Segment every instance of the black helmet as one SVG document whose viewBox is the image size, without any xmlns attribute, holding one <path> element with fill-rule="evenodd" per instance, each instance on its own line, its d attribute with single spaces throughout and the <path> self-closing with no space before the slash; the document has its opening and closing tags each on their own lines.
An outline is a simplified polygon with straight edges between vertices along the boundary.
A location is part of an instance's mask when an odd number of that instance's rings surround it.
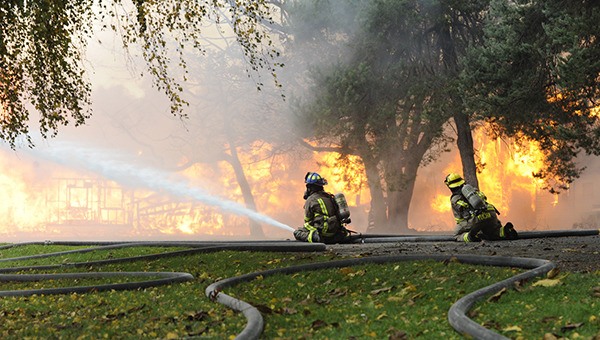
<svg viewBox="0 0 600 340">
<path fill-rule="evenodd" d="M 323 186 L 328 184 L 327 180 L 317 173 L 315 172 L 308 172 L 305 176 L 305 183 L 307 184 L 311 184 L 319 186 Z"/>
</svg>

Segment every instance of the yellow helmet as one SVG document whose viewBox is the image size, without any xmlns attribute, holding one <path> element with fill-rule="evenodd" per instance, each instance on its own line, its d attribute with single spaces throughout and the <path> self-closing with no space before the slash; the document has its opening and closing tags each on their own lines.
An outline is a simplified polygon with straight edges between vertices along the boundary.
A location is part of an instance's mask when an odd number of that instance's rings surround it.
<svg viewBox="0 0 600 340">
<path fill-rule="evenodd" d="M 465 183 L 464 179 L 458 174 L 456 173 L 451 173 L 446 176 L 444 183 L 449 187 L 447 188 L 455 188 L 459 187 Z"/>
</svg>

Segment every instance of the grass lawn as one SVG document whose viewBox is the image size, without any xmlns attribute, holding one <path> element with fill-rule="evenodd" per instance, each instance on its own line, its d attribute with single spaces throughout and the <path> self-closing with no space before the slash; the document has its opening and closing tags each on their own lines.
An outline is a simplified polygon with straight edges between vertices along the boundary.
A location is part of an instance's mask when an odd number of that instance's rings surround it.
<svg viewBox="0 0 600 340">
<path fill-rule="evenodd" d="M 449 306 L 465 294 L 518 273 L 521 269 L 475 266 L 451 262 L 419 261 L 374 265 L 366 265 L 266 277 L 232 287 L 225 292 L 259 308 L 265 320 L 264 339 L 331 338 L 405 338 L 458 339 L 463 337 L 451 328 L 446 319 Z M 2 338 L 136 339 L 141 338 L 175 338 L 189 336 L 220 339 L 235 337 L 246 325 L 244 316 L 206 299 L 203 291 L 210 284 L 220 279 L 268 269 L 304 263 L 337 259 L 327 253 L 290 253 L 221 251 L 81 268 L 67 266 L 43 272 L 132 271 L 168 271 L 187 272 L 195 276 L 193 281 L 134 291 L 114 291 L 79 294 L 0 298 L 0 313 L 3 322 L 0 328 Z M 559 274 L 555 278 L 525 283 L 516 290 L 507 291 L 474 308 L 471 318 L 508 337 L 528 339 L 541 338 L 547 333 L 572 338 L 590 339 L 600 334 L 600 273 L 586 274 Z M 78 262 L 149 254 L 178 250 L 183 248 L 133 247 L 64 255 L 23 261 L 0 262 L 0 268 Z M 79 247 L 51 245 L 31 245 L 0 250 L 0 259 L 74 249 Z M 0 290 L 9 290 L 94 284 L 88 280 L 23 282 L 0 282 Z M 131 280 L 131 278 L 113 278 L 99 281 Z"/>
</svg>

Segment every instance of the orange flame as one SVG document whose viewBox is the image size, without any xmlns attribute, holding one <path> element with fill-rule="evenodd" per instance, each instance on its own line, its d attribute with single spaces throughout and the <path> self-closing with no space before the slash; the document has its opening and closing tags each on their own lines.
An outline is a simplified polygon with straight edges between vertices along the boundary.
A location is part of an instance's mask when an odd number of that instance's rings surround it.
<svg viewBox="0 0 600 340">
<path fill-rule="evenodd" d="M 16 159 L 8 152 L 0 152 L 0 177 L 3 220 L 0 224 L 0 235 L 7 237 L 25 236 L 46 237 L 76 236 L 95 231 L 110 237 L 144 238 L 163 235 L 175 237 L 199 237 L 203 235 L 244 236 L 250 233 L 248 218 L 228 215 L 215 208 L 184 199 L 177 199 L 141 189 L 127 189 L 89 173 L 81 173 L 23 158 Z M 245 174 L 255 202 L 257 211 L 295 228 L 301 225 L 303 214 L 304 173 L 315 170 L 330 181 L 325 190 L 333 193 L 344 192 L 351 210 L 353 223 L 349 228 L 361 232 L 366 230 L 370 199 L 363 165 L 357 157 L 348 157 L 341 164 L 337 154 L 315 154 L 301 161 L 294 155 L 284 155 L 275 161 L 270 158 L 271 146 L 263 143 L 253 145 L 250 151 L 238 150 Z M 519 226 L 535 228 L 548 222 L 541 221 L 542 216 L 552 216 L 552 212 L 562 204 L 557 197 L 541 192 L 541 182 L 532 175 L 543 167 L 542 154 L 535 142 L 512 143 L 508 141 L 490 140 L 481 129 L 473 132 L 480 163 L 485 165 L 478 176 L 480 188 L 500 211 L 502 221 L 518 221 Z M 418 230 L 453 231 L 453 217 L 450 211 L 449 192 L 443 183 L 444 176 L 450 172 L 460 172 L 461 164 L 458 152 L 443 156 L 438 163 L 419 170 L 409 217 L 409 227 Z M 194 185 L 225 199 L 245 205 L 245 201 L 231 165 L 222 161 L 217 166 L 197 164 L 180 173 Z M 262 227 L 268 236 L 290 238 L 288 230 Z M 599 114 L 600 108 L 593 112 Z"/>
</svg>

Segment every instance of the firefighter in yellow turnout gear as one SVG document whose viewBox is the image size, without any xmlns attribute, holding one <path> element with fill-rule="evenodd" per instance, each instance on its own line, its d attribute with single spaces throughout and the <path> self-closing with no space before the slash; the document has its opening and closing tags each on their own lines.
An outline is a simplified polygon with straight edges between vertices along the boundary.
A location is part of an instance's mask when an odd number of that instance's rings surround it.
<svg viewBox="0 0 600 340">
<path fill-rule="evenodd" d="M 305 203 L 304 206 L 304 225 L 293 232 L 294 236 L 296 240 L 315 243 L 322 242 L 328 244 L 350 242 L 350 233 L 345 227 L 340 215 L 338 206 L 333 195 L 323 190 L 328 181 L 317 173 L 310 172 L 305 175 L 306 190 L 304 194 Z"/>
<path fill-rule="evenodd" d="M 488 202 L 484 193 L 466 183 L 462 177 L 455 173 L 451 173 L 446 176 L 445 183 L 452 192 L 450 199 L 453 213 L 456 222 L 455 235 L 457 241 L 472 242 L 477 242 L 483 240 L 512 240 L 518 238 L 518 234 L 510 221 L 503 226 L 498 217 L 499 212 L 492 204 Z"/>
</svg>

